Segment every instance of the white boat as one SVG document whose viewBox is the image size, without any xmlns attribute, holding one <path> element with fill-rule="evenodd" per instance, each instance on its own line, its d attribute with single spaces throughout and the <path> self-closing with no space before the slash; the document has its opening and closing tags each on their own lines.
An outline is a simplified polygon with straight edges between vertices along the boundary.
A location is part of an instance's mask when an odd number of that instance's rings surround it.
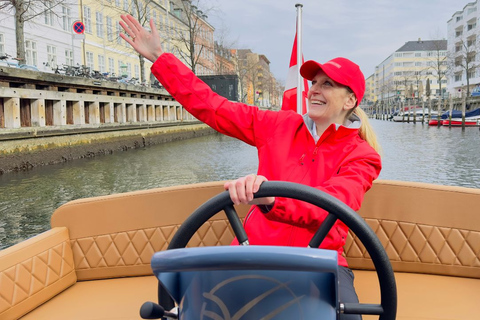
<svg viewBox="0 0 480 320">
<path fill-rule="evenodd" d="M 416 107 L 415 109 L 412 107 L 408 107 L 408 109 L 400 111 L 393 115 L 393 118 L 392 118 L 394 122 L 423 122 L 428 121 L 429 116 L 432 117 L 436 117 L 438 113 L 436 112 L 438 111 L 431 111 L 427 108 L 423 109 L 422 107 Z"/>
</svg>

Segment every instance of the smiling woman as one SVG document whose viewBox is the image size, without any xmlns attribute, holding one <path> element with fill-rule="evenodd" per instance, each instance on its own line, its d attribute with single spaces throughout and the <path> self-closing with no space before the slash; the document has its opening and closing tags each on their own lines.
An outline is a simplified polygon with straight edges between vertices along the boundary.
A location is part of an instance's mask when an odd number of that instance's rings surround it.
<svg viewBox="0 0 480 320">
<path fill-rule="evenodd" d="M 257 175 L 248 175 L 223 185 L 228 190 L 233 204 L 253 204 L 245 220 L 245 228 L 250 244 L 306 247 L 317 229 L 327 218 L 328 212 L 298 200 L 278 197 L 269 197 L 254 199 L 253 194 L 258 191 L 261 183 L 268 180 L 286 181 L 299 183 L 317 188 L 337 198 L 355 210 L 359 209 L 365 193 L 369 190 L 381 169 L 381 161 L 378 153 L 361 135 L 362 120 L 352 112 L 362 100 L 365 88 L 365 78 L 357 65 L 345 58 L 337 58 L 322 65 L 315 62 L 308 62 L 301 68 L 303 77 L 316 80 L 316 85 L 309 97 L 310 103 L 314 102 L 311 112 L 303 116 L 290 111 L 273 112 L 244 104 L 232 102 L 216 94 L 176 57 L 169 53 L 164 53 L 161 45 L 162 41 L 154 23 L 150 22 L 150 31 L 143 28 L 137 20 L 129 15 L 122 15 L 120 24 L 126 33 L 120 35 L 141 55 L 153 62 L 152 72 L 168 92 L 190 113 L 220 133 L 237 138 L 257 148 L 259 163 Z M 348 229 L 342 222 L 336 220 L 321 247 L 337 251 L 339 268 L 340 300 L 347 302 L 358 302 L 353 285 L 353 276 L 342 253 Z M 342 315 L 339 319 L 359 319 L 354 315 Z M 348 87 L 352 90 L 353 95 L 337 84 Z"/>
</svg>

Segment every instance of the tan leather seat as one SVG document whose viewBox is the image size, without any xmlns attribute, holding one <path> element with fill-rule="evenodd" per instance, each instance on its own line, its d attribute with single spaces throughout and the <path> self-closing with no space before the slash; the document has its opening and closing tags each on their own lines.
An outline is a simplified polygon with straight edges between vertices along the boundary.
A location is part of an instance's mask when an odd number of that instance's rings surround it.
<svg viewBox="0 0 480 320">
<path fill-rule="evenodd" d="M 121 278 L 78 282 L 67 290 L 56 296 L 45 304 L 34 310 L 20 319 L 27 320 L 62 320 L 67 319 L 71 320 L 108 319 L 140 319 L 139 311 L 142 304 L 147 301 L 157 301 L 157 279 L 153 276 L 146 276 L 142 277 Z"/>
<path fill-rule="evenodd" d="M 480 319 L 480 279 L 466 278 L 432 275 L 408 273 L 395 273 L 397 283 L 398 301 L 398 306 L 397 319 L 434 320 L 476 320 Z M 380 303 L 380 294 L 377 276 L 375 272 L 371 271 L 354 270 L 355 278 L 355 286 L 361 303 Z M 363 316 L 364 320 L 378 319 L 378 316 Z"/>
</svg>

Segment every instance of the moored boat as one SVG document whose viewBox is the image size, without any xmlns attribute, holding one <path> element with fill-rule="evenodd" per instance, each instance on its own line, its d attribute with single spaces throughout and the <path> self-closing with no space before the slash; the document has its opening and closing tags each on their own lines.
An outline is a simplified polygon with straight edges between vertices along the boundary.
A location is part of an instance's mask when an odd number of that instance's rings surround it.
<svg viewBox="0 0 480 320">
<path fill-rule="evenodd" d="M 0 319 L 139 319 L 139 307 L 146 301 L 157 301 L 157 279 L 153 274 L 150 264 L 153 253 L 164 251 L 187 216 L 208 199 L 223 191 L 222 181 L 163 188 L 76 200 L 63 205 L 53 213 L 51 221 L 52 229 L 0 252 Z M 398 292 L 398 306 L 397 319 L 478 319 L 480 295 L 480 225 L 475 208 L 480 201 L 480 190 L 474 189 L 395 181 L 376 181 L 368 193 L 359 213 L 377 235 L 385 249 L 394 271 Z M 345 255 L 355 275 L 355 284 L 361 303 L 376 304 L 381 302 L 378 276 L 375 272 L 369 254 L 354 234 L 350 232 L 345 247 Z M 197 231 L 189 242 L 189 247 L 228 245 L 234 237 L 227 218 L 217 214 Z M 210 291 L 211 295 L 199 293 L 197 297 L 201 303 L 206 296 L 216 299 L 223 297 Z M 239 205 L 236 209 L 240 218 L 245 217 L 248 207 Z M 364 316 L 365 320 L 379 317 Z"/>
<path fill-rule="evenodd" d="M 465 121 L 464 125 L 467 126 L 480 126 L 480 108 L 469 112 L 465 113 Z M 442 120 L 442 125 L 447 126 L 462 126 L 463 124 L 462 116 L 461 112 L 457 112 L 454 117 L 452 113 L 452 117 L 451 119 L 445 118 L 447 119 Z"/>
<path fill-rule="evenodd" d="M 392 118 L 393 122 L 414 122 L 412 121 L 419 122 L 426 121 L 430 117 L 437 117 L 437 111 L 432 111 L 427 108 L 423 108 L 419 106 L 411 106 L 413 107 L 408 107 L 401 111 L 395 113 Z"/>
</svg>

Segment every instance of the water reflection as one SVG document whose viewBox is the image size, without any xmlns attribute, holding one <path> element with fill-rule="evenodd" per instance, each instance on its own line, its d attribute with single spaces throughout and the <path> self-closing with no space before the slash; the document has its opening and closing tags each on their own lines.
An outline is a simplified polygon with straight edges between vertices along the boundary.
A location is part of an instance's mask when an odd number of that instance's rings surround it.
<svg viewBox="0 0 480 320">
<path fill-rule="evenodd" d="M 214 135 L 189 140 L 173 142 L 142 149 L 126 151 L 96 158 L 78 160 L 62 164 L 37 168 L 28 172 L 11 173 L 0 175 L 0 249 L 48 229 L 50 216 L 54 209 L 71 200 L 80 198 L 181 184 L 231 179 L 254 172 L 257 167 L 256 149 L 237 140 L 220 135 Z M 459 128 L 441 128 L 373 120 L 372 123 L 384 150 L 383 167 L 380 179 L 415 181 L 480 188 L 480 133 L 478 128 L 467 128 L 464 132 Z"/>
</svg>

